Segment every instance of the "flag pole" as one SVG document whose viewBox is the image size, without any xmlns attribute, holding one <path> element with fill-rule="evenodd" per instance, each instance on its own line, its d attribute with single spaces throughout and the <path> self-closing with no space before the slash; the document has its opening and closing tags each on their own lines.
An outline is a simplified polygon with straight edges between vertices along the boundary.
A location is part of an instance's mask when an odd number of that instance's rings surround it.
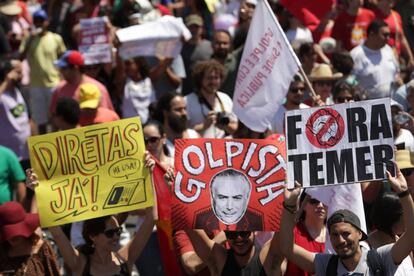
<svg viewBox="0 0 414 276">
<path fill-rule="evenodd" d="M 292 47 L 288 46 L 289 50 L 294 57 L 295 60 L 300 70 L 300 72 L 302 76 L 310 90 L 312 98 L 315 99 L 316 99 L 317 96 L 305 72 L 304 71 L 302 66 L 296 54 L 293 50 Z M 264 2 L 276 24 L 281 33 L 285 33 L 284 32 L 279 24 L 277 19 L 270 6 L 267 0 L 258 0 L 260 1 L 264 1 Z M 286 44 L 286 45 L 290 45 L 290 43 L 287 39 L 285 35 L 283 35 L 283 39 L 285 40 Z"/>
<path fill-rule="evenodd" d="M 316 93 L 313 88 L 305 72 L 304 71 L 302 66 L 299 66 L 300 72 L 305 81 L 306 84 L 309 88 L 311 93 L 312 98 L 316 99 L 317 96 Z"/>
</svg>

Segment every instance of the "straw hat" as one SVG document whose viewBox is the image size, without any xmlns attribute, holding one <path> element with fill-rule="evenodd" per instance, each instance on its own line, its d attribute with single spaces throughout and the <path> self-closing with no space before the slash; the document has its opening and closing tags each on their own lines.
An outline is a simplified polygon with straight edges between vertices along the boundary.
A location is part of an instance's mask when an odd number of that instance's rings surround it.
<svg viewBox="0 0 414 276">
<path fill-rule="evenodd" d="M 405 149 L 403 150 L 397 150 L 395 156 L 395 160 L 400 170 L 414 168 L 414 166 L 411 160 L 411 154 L 409 150 L 405 150 Z"/>
<path fill-rule="evenodd" d="M 21 7 L 17 4 L 17 1 L 13 1 L 5 0 L 7 1 L 2 0 L 4 1 L 0 1 L 0 13 L 2 13 L 9 16 L 14 16 L 20 14 L 22 11 Z"/>
<path fill-rule="evenodd" d="M 0 242 L 9 240 L 17 236 L 30 237 L 39 226 L 39 218 L 38 214 L 26 213 L 21 204 L 11 201 L 0 205 Z"/>
<path fill-rule="evenodd" d="M 336 80 L 342 77 L 344 75 L 341 73 L 335 73 L 334 75 L 330 66 L 326 64 L 319 64 L 312 69 L 310 76 L 310 80 L 313 81 L 335 80 Z"/>
</svg>

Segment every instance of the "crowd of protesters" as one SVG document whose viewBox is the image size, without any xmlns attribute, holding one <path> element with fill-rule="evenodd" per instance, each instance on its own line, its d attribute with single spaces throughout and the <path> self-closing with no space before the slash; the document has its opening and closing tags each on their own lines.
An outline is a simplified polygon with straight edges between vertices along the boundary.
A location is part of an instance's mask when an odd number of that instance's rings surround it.
<svg viewBox="0 0 414 276">
<path fill-rule="evenodd" d="M 138 268 L 139 275 L 165 275 L 156 239 L 150 238 L 157 235 L 152 208 L 131 213 L 139 215 L 136 234 L 119 245 L 126 213 L 48 229 L 59 250 L 55 251 L 40 228 L 35 196 L 31 188 L 38 183 L 36 174 L 31 171 L 27 140 L 31 136 L 139 116 L 143 125 L 143 133 L 147 151 L 146 166 L 152 168 L 156 159 L 166 171 L 165 180 L 169 184 L 174 178 L 174 140 L 182 138 L 265 138 L 284 133 L 284 113 L 290 110 L 379 98 L 391 98 L 392 121 L 396 151 L 397 172 L 395 177 L 388 173 L 387 180 L 360 184 L 363 195 L 367 233 L 362 230 L 360 218 L 348 210 L 340 210 L 327 217 L 327 206 L 298 188 L 284 193 L 283 213 L 280 233 L 189 230 L 173 232 L 176 259 L 183 275 L 414 275 L 414 159 L 414 2 L 409 0 L 336 0 L 315 26 L 286 0 L 47 0 L 0 0 L 0 275 L 131 275 Z M 285 99 L 265 133 L 257 133 L 247 128 L 233 112 L 233 97 L 238 69 L 250 24 L 258 1 L 268 1 L 299 59 L 316 95 L 312 94 L 302 75 L 294 75 Z M 172 59 L 150 56 L 122 59 L 118 52 L 120 44 L 115 35 L 116 30 L 156 20 L 166 15 L 181 17 L 192 37 L 183 43 L 181 53 Z M 110 39 L 113 57 L 110 63 L 87 64 L 79 48 L 80 19 L 104 16 Z M 323 254 L 328 239 L 338 255 Z M 58 262 L 58 256 L 62 256 L 65 265 Z"/>
</svg>

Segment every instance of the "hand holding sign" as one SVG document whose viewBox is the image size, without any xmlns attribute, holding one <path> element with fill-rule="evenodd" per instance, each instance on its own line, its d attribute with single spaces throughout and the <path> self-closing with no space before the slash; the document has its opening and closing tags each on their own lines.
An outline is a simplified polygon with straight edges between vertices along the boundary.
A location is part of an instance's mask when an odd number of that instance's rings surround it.
<svg viewBox="0 0 414 276">
<path fill-rule="evenodd" d="M 393 189 L 397 194 L 407 191 L 408 189 L 407 181 L 406 180 L 400 169 L 398 167 L 396 163 L 395 162 L 396 170 L 396 174 L 395 178 L 388 170 L 387 173 L 387 177 Z"/>
</svg>

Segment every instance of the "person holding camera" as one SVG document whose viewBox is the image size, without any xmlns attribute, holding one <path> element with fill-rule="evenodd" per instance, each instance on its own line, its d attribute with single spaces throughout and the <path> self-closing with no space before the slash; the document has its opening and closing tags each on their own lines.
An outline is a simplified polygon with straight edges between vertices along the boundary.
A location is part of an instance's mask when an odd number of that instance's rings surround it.
<svg viewBox="0 0 414 276">
<path fill-rule="evenodd" d="M 196 91 L 186 96 L 187 106 L 187 111 L 189 122 L 189 126 L 199 132 L 202 137 L 207 138 L 223 138 L 231 135 L 237 130 L 238 124 L 237 118 L 232 111 L 233 105 L 232 99 L 225 93 L 218 91 L 224 76 L 224 68 L 220 63 L 215 60 L 210 60 L 197 63 L 193 70 L 193 78 Z"/>
</svg>

